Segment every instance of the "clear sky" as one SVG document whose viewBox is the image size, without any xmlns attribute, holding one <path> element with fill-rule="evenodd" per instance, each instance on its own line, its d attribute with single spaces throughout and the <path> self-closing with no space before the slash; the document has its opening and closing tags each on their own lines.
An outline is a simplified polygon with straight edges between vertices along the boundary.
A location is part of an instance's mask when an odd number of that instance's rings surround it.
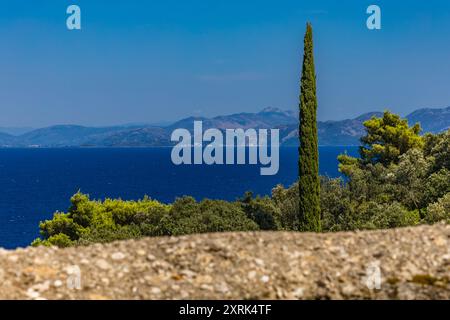
<svg viewBox="0 0 450 320">
<path fill-rule="evenodd" d="M 403 115 L 421 107 L 441 107 L 450 105 L 450 0 L 388 0 L 334 0 L 277 0 L 151 0 L 147 1 L 129 0 L 1 0 L 0 8 L 0 126 L 27 126 L 38 127 L 56 124 L 104 125 L 139 122 L 156 122 L 194 115 L 210 116 L 240 112 L 254 112 L 268 106 L 290 109 L 297 109 L 302 51 L 302 41 L 306 21 L 312 21 L 314 30 L 319 106 L 318 115 L 321 120 L 349 118 L 365 112 L 388 108 Z M 82 31 L 69 31 L 66 27 L 66 8 L 71 4 L 80 5 L 82 12 Z M 382 30 L 372 32 L 366 28 L 366 8 L 371 4 L 378 4 L 382 11 Z"/>
</svg>

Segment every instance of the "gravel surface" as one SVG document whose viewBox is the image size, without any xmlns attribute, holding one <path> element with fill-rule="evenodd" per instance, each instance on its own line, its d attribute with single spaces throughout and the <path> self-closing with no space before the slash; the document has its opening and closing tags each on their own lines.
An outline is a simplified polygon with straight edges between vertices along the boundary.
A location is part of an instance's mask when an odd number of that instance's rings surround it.
<svg viewBox="0 0 450 320">
<path fill-rule="evenodd" d="M 0 250 L 0 298 L 7 299 L 318 299 L 450 299 L 450 225 L 440 224 L 433 226 L 427 226 L 381 231 L 325 234 L 274 232 L 204 234 L 176 237 L 149 238 L 65 249 L 49 248 L 29 248 L 12 251 Z"/>
</svg>

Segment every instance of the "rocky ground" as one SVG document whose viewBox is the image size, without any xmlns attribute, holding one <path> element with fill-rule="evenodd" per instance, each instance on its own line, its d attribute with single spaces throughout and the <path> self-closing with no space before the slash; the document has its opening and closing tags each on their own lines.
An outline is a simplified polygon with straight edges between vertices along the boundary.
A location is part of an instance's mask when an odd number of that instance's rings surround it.
<svg viewBox="0 0 450 320">
<path fill-rule="evenodd" d="M 327 234 L 310 234 L 274 232 L 206 234 L 177 237 L 150 238 L 83 247 L 63 249 L 51 248 L 29 248 L 12 251 L 0 250 L 0 298 L 7 299 L 316 299 L 366 299 L 450 299 L 450 225 L 439 224 L 434 226 L 427 226 L 383 231 Z"/>
</svg>

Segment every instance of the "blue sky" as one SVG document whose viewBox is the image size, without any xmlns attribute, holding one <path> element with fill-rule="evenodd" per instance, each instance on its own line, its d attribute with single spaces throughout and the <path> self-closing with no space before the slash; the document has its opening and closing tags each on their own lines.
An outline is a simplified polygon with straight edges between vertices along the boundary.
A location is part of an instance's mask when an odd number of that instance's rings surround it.
<svg viewBox="0 0 450 320">
<path fill-rule="evenodd" d="M 365 112 L 388 108 L 403 115 L 421 107 L 441 107 L 450 105 L 450 2 L 445 0 L 415 1 L 318 0 L 314 1 L 222 0 L 156 0 L 152 1 L 54 0 L 3 0 L 0 6 L 0 126 L 27 126 L 38 127 L 56 124 L 106 125 L 139 122 L 156 122 L 194 115 L 210 116 L 240 112 L 256 112 L 267 106 L 297 109 L 302 51 L 302 40 L 306 21 L 312 21 L 314 29 L 319 105 L 318 115 L 321 120 L 350 118 Z M 82 12 L 82 31 L 66 30 L 66 7 L 71 4 L 80 5 Z M 382 11 L 382 31 L 369 31 L 366 27 L 366 8 L 371 4 L 378 4 Z"/>
</svg>

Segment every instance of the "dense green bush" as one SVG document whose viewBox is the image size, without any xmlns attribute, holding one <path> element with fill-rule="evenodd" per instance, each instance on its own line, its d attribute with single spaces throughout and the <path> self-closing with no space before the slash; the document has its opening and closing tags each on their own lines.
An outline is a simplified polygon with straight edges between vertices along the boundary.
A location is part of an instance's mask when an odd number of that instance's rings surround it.
<svg viewBox="0 0 450 320">
<path fill-rule="evenodd" d="M 159 235 L 178 235 L 196 233 L 212 232 L 235 231 L 244 231 L 259 230 L 258 225 L 246 216 L 239 204 L 224 201 L 207 199 L 197 203 L 192 197 L 184 197 L 175 201 L 169 213 L 162 218 L 160 224 L 160 231 Z"/>
<path fill-rule="evenodd" d="M 448 193 L 445 195 L 436 202 L 429 205 L 426 212 L 425 221 L 428 223 L 433 223 L 441 221 L 446 221 L 450 224 L 450 193 Z"/>
<path fill-rule="evenodd" d="M 33 241 L 32 245 L 35 246 L 43 245 L 46 246 L 50 246 L 67 247 L 72 246 L 76 243 L 72 240 L 71 240 L 69 236 L 63 233 L 58 233 L 58 234 L 51 236 L 45 240 L 42 240 L 39 238 Z"/>
<path fill-rule="evenodd" d="M 419 149 L 423 147 L 424 142 L 422 138 L 419 134 L 421 130 L 420 125 L 416 124 L 410 127 L 406 119 L 401 119 L 401 117 L 386 110 L 381 118 L 373 117 L 364 123 L 367 134 L 361 138 L 362 146 L 360 147 L 361 163 L 380 163 L 386 166 L 392 163 L 397 163 L 400 156 L 410 150 L 415 148 Z"/>
<path fill-rule="evenodd" d="M 259 197 L 253 198 L 252 194 L 251 192 L 247 192 L 242 199 L 239 200 L 241 207 L 246 214 L 248 218 L 254 221 L 258 225 L 259 229 L 264 230 L 281 230 L 281 210 L 275 204 L 270 197 Z"/>
<path fill-rule="evenodd" d="M 176 235 L 195 233 L 231 231 L 242 231 L 259 230 L 258 224 L 247 215 L 242 208 L 241 203 L 206 199 L 200 202 L 195 201 L 192 197 L 185 197 L 178 199 L 171 205 L 166 205 L 146 197 L 139 201 L 128 201 L 107 199 L 103 202 L 90 200 L 88 195 L 79 192 L 71 198 L 71 204 L 68 213 L 55 213 L 53 219 L 45 221 L 40 224 L 41 238 L 35 240 L 32 245 L 56 245 L 62 247 L 80 244 L 85 244 L 151 236 Z"/>
<path fill-rule="evenodd" d="M 298 202 L 299 194 L 298 181 L 289 188 L 285 189 L 282 185 L 278 185 L 272 189 L 272 200 L 275 206 L 279 209 L 280 215 L 279 222 L 280 220 L 280 226 L 282 230 L 299 230 L 300 226 L 300 222 L 298 218 L 299 214 L 299 207 Z"/>
</svg>

